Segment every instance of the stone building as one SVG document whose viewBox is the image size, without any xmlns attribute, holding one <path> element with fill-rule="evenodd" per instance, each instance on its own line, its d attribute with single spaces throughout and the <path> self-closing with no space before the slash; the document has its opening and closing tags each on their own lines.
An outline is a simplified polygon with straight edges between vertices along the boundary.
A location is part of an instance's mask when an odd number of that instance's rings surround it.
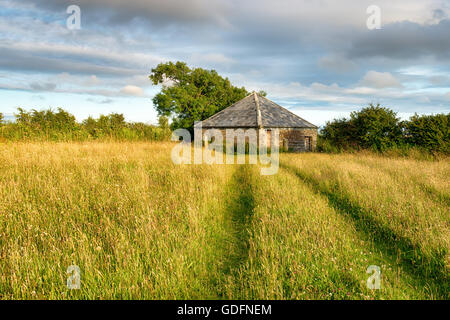
<svg viewBox="0 0 450 320">
<path fill-rule="evenodd" d="M 318 127 L 305 120 L 270 100 L 254 92 L 241 100 L 226 108 L 200 123 L 203 131 L 210 129 L 216 129 L 221 131 L 224 138 L 226 129 L 241 129 L 246 130 L 251 128 L 256 130 L 265 129 L 267 133 L 267 145 L 270 146 L 271 142 L 271 132 L 275 129 L 279 129 L 279 141 L 280 147 L 297 152 L 314 151 L 317 143 L 317 135 Z M 196 127 L 200 124 L 199 122 Z"/>
</svg>

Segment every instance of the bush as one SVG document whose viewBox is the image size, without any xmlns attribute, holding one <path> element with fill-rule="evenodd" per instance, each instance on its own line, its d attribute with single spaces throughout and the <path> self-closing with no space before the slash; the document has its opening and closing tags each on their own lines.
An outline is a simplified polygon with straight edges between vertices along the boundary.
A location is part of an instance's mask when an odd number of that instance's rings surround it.
<svg viewBox="0 0 450 320">
<path fill-rule="evenodd" d="M 352 112 L 349 119 L 336 119 L 327 123 L 325 127 L 321 130 L 318 145 L 319 151 L 328 152 L 335 152 L 357 150 L 371 150 L 377 152 L 386 152 L 388 149 L 392 153 L 401 155 L 411 154 L 411 149 L 414 148 L 415 152 L 450 153 L 450 137 L 449 118 L 450 114 L 445 115 L 441 114 L 430 116 L 420 116 L 416 115 L 412 117 L 407 121 L 400 122 L 394 111 L 378 106 L 370 105 L 368 107 L 356 112 Z"/>
<path fill-rule="evenodd" d="M 358 112 L 351 112 L 350 127 L 354 133 L 354 137 L 358 146 L 365 149 L 371 149 L 375 151 L 383 151 L 396 146 L 402 142 L 402 131 L 399 125 L 400 119 L 396 117 L 396 113 L 390 109 L 371 105 L 369 107 L 365 108 Z"/>
<path fill-rule="evenodd" d="M 38 111 L 34 109 L 30 112 L 18 107 L 18 114 L 15 115 L 17 122 L 5 124 L 0 133 L 1 138 L 9 140 L 80 141 L 95 139 L 107 139 L 130 140 L 136 141 L 141 140 L 157 140 L 161 141 L 170 139 L 171 132 L 167 124 L 163 128 L 142 123 L 127 123 L 122 114 L 112 113 L 108 115 L 102 115 L 97 119 L 90 117 L 86 119 L 81 123 L 78 123 L 73 115 L 60 108 L 55 112 L 48 110 Z"/>
<path fill-rule="evenodd" d="M 322 137 L 323 136 L 318 136 L 317 145 L 317 150 L 318 152 L 331 153 L 339 153 L 343 151 L 341 147 L 334 144 L 329 141 L 331 140 L 328 140 Z"/>
<path fill-rule="evenodd" d="M 430 151 L 439 152 L 450 153 L 450 113 L 448 114 L 426 115 L 420 116 L 416 114 L 410 118 L 410 120 L 404 123 L 405 135 L 405 140 L 410 144 L 419 146 Z"/>
<path fill-rule="evenodd" d="M 378 106 L 370 105 L 368 107 L 356 112 L 352 112 L 349 119 L 338 119 L 327 123 L 321 133 L 323 138 L 336 147 L 347 150 L 352 149 L 371 149 L 375 151 L 382 151 L 400 144 L 402 140 L 402 131 L 396 113 L 391 110 Z"/>
<path fill-rule="evenodd" d="M 340 151 L 344 149 L 355 148 L 357 147 L 356 141 L 354 140 L 355 134 L 355 128 L 353 128 L 351 122 L 345 118 L 341 119 L 336 119 L 330 122 L 327 122 L 325 127 L 322 129 L 321 134 L 319 138 L 318 145 L 321 139 L 320 147 L 329 149 L 331 147 L 335 148 Z"/>
</svg>

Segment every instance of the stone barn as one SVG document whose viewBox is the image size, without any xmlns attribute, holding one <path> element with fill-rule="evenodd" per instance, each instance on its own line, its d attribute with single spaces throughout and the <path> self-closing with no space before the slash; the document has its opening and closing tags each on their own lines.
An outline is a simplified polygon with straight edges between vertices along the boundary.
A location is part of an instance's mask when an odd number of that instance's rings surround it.
<svg viewBox="0 0 450 320">
<path fill-rule="evenodd" d="M 256 130 L 265 129 L 267 133 L 267 145 L 270 146 L 271 140 L 271 132 L 274 128 L 279 130 L 279 147 L 293 151 L 300 152 L 314 151 L 317 143 L 317 135 L 318 127 L 305 120 L 270 100 L 254 92 L 241 100 L 226 108 L 207 119 L 201 122 L 202 130 L 215 129 L 220 130 L 225 138 L 226 129 L 241 129 L 246 130 L 251 128 Z"/>
</svg>

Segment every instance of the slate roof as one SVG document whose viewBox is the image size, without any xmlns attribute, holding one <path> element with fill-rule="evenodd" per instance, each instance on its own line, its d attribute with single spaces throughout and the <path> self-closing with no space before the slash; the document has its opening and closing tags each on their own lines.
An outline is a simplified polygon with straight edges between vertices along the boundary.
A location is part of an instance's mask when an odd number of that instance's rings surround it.
<svg viewBox="0 0 450 320">
<path fill-rule="evenodd" d="M 316 126 L 298 116 L 268 99 L 254 92 L 241 100 L 215 114 L 202 122 L 202 127 L 205 128 L 267 128 L 318 128 Z"/>
</svg>

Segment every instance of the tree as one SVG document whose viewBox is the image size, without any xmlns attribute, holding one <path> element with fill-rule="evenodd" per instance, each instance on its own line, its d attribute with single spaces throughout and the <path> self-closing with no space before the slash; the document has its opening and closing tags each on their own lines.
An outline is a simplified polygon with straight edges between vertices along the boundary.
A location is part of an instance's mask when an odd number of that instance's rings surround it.
<svg viewBox="0 0 450 320">
<path fill-rule="evenodd" d="M 355 129 L 348 119 L 343 118 L 341 119 L 336 119 L 332 121 L 328 121 L 325 126 L 321 131 L 321 136 L 326 140 L 332 143 L 335 147 L 346 149 L 350 147 L 358 147 L 355 138 Z"/>
<path fill-rule="evenodd" d="M 370 103 L 369 107 L 364 108 L 360 111 L 352 112 L 350 122 L 355 129 L 355 137 L 359 145 L 364 148 L 371 148 L 378 151 L 383 151 L 390 147 L 394 146 L 401 142 L 402 138 L 402 132 L 400 124 L 395 112 L 387 108 L 381 107 L 378 103 L 377 107 Z"/>
<path fill-rule="evenodd" d="M 162 85 L 161 91 L 153 99 L 153 103 L 157 111 L 159 116 L 172 117 L 172 129 L 183 128 L 192 129 L 195 121 L 200 121 L 209 117 L 248 95 L 250 93 L 243 87 L 239 88 L 232 85 L 228 78 L 223 78 L 214 70 L 207 70 L 200 68 L 190 68 L 183 62 L 170 62 L 159 64 L 156 68 L 152 69 L 149 77 L 154 85 Z"/>
<path fill-rule="evenodd" d="M 97 127 L 97 121 L 91 116 L 89 116 L 89 117 L 82 121 L 82 126 L 86 129 L 90 136 L 97 138 L 99 133 L 99 129 Z"/>
<path fill-rule="evenodd" d="M 160 116 L 158 119 L 158 124 L 160 128 L 164 129 L 168 129 L 169 127 L 169 121 L 167 117 L 165 116 Z"/>
<path fill-rule="evenodd" d="M 28 112 L 22 108 L 21 109 L 20 107 L 16 109 L 20 112 L 18 114 L 14 114 L 16 121 L 18 124 L 27 125 L 31 124 L 31 114 L 32 113 Z"/>
<path fill-rule="evenodd" d="M 0 127 L 3 123 L 3 115 L 4 114 L 0 113 Z"/>
</svg>

